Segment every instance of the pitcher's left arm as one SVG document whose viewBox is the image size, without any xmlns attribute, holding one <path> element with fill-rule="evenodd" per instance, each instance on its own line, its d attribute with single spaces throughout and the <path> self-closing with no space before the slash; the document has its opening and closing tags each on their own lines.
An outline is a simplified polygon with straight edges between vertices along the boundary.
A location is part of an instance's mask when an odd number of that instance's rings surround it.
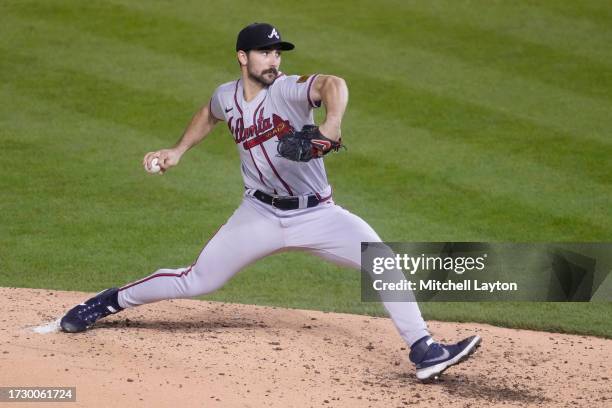
<svg viewBox="0 0 612 408">
<path fill-rule="evenodd" d="M 331 75 L 318 75 L 313 81 L 310 91 L 310 97 L 315 101 L 321 101 L 325 107 L 326 111 L 325 120 L 318 126 L 321 134 L 330 139 L 335 141 L 339 141 L 341 137 L 341 124 L 348 102 L 348 89 L 345 80 L 339 77 Z"/>
</svg>

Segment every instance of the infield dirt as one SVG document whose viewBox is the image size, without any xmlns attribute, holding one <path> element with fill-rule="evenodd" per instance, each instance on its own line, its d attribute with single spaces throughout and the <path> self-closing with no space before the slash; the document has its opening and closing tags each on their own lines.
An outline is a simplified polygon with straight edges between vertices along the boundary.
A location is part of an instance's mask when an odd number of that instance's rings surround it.
<svg viewBox="0 0 612 408">
<path fill-rule="evenodd" d="M 181 407 L 467 407 L 499 406 L 602 407 L 612 405 L 612 340 L 590 337 L 500 328 L 479 324 L 461 324 L 429 321 L 430 329 L 438 340 L 450 343 L 475 332 L 483 337 L 482 346 L 469 360 L 448 370 L 439 381 L 424 385 L 414 378 L 414 369 L 407 359 L 408 351 L 396 332 L 390 319 L 312 311 L 188 300 L 165 301 L 125 311 L 101 321 L 91 330 L 76 335 L 54 331 L 39 333 L 33 330 L 57 319 L 69 308 L 90 296 L 86 293 L 28 289 L 0 288 L 1 325 L 0 332 L 0 386 L 76 386 L 77 401 L 64 406 Z"/>
</svg>

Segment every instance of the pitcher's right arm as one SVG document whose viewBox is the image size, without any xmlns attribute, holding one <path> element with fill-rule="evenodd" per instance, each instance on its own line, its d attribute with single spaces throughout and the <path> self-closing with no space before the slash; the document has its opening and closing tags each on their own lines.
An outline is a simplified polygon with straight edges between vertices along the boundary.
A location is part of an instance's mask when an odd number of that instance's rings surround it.
<svg viewBox="0 0 612 408">
<path fill-rule="evenodd" d="M 160 174 L 162 174 L 170 168 L 177 165 L 185 152 L 202 141 L 213 129 L 219 120 L 215 118 L 210 109 L 210 104 L 206 104 L 196 112 L 181 138 L 177 142 L 174 147 L 168 149 L 164 149 L 147 153 L 144 157 L 143 161 L 143 165 L 150 169 L 151 162 L 154 158 L 158 158 L 159 165 L 161 168 Z"/>
</svg>

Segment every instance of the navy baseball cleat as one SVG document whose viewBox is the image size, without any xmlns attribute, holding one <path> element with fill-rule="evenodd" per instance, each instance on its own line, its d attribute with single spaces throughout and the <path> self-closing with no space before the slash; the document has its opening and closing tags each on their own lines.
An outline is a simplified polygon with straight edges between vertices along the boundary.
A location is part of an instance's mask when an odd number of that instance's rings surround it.
<svg viewBox="0 0 612 408">
<path fill-rule="evenodd" d="M 419 380 L 425 381 L 438 376 L 449 367 L 465 360 L 474 352 L 481 342 L 481 338 L 476 335 L 467 338 L 455 344 L 447 345 L 436 343 L 429 335 L 418 340 L 411 348 L 409 356 L 410 360 L 416 365 L 416 375 Z"/>
<path fill-rule="evenodd" d="M 90 327 L 98 320 L 109 315 L 124 310 L 119 306 L 117 298 L 119 288 L 110 288 L 99 293 L 95 296 L 69 310 L 61 320 L 60 325 L 63 331 L 73 333 L 83 331 Z"/>
</svg>

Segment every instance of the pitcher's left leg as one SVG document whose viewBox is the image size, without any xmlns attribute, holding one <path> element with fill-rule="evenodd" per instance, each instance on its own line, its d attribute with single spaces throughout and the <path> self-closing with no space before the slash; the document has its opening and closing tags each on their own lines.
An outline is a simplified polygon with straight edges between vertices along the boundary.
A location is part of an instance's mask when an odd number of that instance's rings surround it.
<svg viewBox="0 0 612 408">
<path fill-rule="evenodd" d="M 361 270 L 361 242 L 381 242 L 380 238 L 372 228 L 362 219 L 339 206 L 333 204 L 293 218 L 287 222 L 287 246 L 304 248 L 313 254 L 342 266 L 346 266 Z M 399 333 L 406 343 L 410 346 L 420 339 L 429 335 L 426 324 L 422 317 L 418 304 L 410 292 L 409 296 L 412 301 L 384 302 L 383 303 Z M 388 256 L 394 256 L 390 248 Z"/>
</svg>

